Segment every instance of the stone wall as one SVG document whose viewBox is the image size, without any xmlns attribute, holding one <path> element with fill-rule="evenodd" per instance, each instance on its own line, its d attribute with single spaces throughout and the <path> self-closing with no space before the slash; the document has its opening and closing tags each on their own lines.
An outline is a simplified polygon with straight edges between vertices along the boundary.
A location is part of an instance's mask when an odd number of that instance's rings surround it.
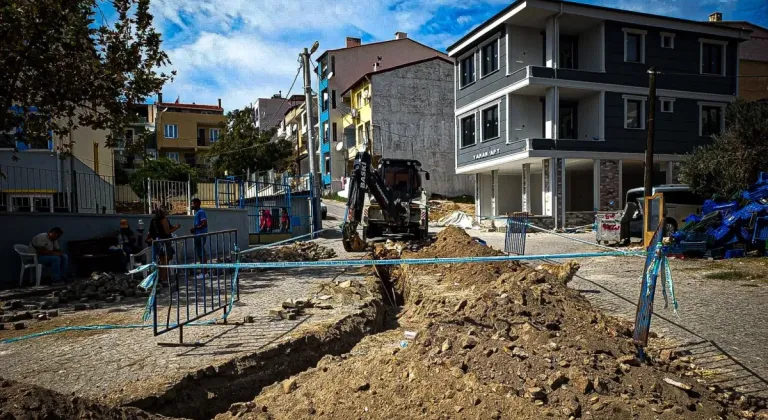
<svg viewBox="0 0 768 420">
<path fill-rule="evenodd" d="M 600 172 L 599 177 L 600 182 L 599 189 L 599 203 L 601 211 L 612 211 L 619 210 L 621 193 L 620 188 L 620 173 L 619 169 L 620 165 L 620 160 L 609 160 L 601 159 L 599 167 Z"/>
<path fill-rule="evenodd" d="M 550 159 L 546 159 L 542 161 L 542 172 L 543 176 L 542 185 L 542 194 L 543 200 L 542 213 L 546 215 L 551 215 L 552 209 L 551 195 L 550 168 Z"/>
<path fill-rule="evenodd" d="M 579 212 L 566 212 L 566 227 L 578 227 L 582 226 L 591 225 L 594 223 L 595 217 L 596 212 L 592 211 L 583 211 Z"/>
</svg>

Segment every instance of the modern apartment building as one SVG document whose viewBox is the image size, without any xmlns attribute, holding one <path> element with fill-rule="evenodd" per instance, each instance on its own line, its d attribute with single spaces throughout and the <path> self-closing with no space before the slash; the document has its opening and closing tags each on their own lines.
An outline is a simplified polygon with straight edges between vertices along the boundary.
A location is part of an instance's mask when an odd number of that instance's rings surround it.
<svg viewBox="0 0 768 420">
<path fill-rule="evenodd" d="M 714 25 L 723 26 L 751 31 L 749 39 L 739 44 L 739 61 L 738 65 L 739 87 L 738 96 L 751 101 L 768 99 L 768 29 L 745 21 L 723 21 L 721 12 L 715 12 L 709 15 L 709 22 Z"/>
<path fill-rule="evenodd" d="M 453 77 L 453 62 L 439 55 L 422 60 L 408 63 L 365 74 L 341 94 L 342 102 L 337 107 L 343 114 L 342 123 L 346 156 L 345 176 L 350 173 L 357 152 L 364 149 L 372 153 L 374 167 L 382 157 L 390 158 L 417 159 L 422 163 L 423 169 L 430 172 L 430 181 L 423 181 L 426 191 L 449 197 L 474 194 L 473 179 L 468 175 L 456 175 L 453 166 L 447 163 L 453 160 Z"/>
<path fill-rule="evenodd" d="M 319 94 L 318 98 L 320 139 L 319 158 L 324 188 L 332 188 L 331 181 L 340 179 L 344 174 L 347 158 L 342 151 L 335 149 L 342 139 L 342 113 L 336 108 L 340 101 L 339 95 L 365 74 L 372 71 L 378 71 L 437 56 L 448 58 L 442 53 L 408 38 L 406 33 L 396 32 L 394 40 L 363 44 L 360 38 L 347 37 L 345 48 L 327 50 L 318 57 Z M 336 189 L 340 189 L 340 183 L 336 183 Z"/>
<path fill-rule="evenodd" d="M 226 123 L 226 117 L 219 98 L 218 105 L 207 105 L 192 103 L 167 103 L 162 101 L 162 94 L 159 94 L 156 106 L 156 132 L 158 157 L 165 157 L 194 166 L 204 165 L 199 156 L 200 152 L 206 151 L 220 138 Z"/>
<path fill-rule="evenodd" d="M 590 224 L 596 210 L 621 209 L 626 190 L 643 185 L 644 159 L 647 131 L 649 67 L 657 68 L 657 83 L 654 182 L 676 182 L 680 157 L 724 129 L 724 108 L 739 92 L 738 61 L 740 42 L 749 39 L 749 31 L 699 22 L 555 0 L 518 0 L 452 44 L 447 51 L 455 61 L 455 167 L 457 173 L 476 176 L 476 217 L 486 217 L 521 211 L 543 216 L 542 221 L 558 226 Z"/>
</svg>

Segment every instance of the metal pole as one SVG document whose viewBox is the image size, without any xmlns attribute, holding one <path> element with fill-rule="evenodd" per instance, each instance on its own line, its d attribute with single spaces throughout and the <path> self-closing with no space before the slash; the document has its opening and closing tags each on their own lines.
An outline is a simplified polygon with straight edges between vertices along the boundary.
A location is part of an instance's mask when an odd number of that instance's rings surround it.
<svg viewBox="0 0 768 420">
<path fill-rule="evenodd" d="M 191 177 L 188 173 L 187 190 L 187 215 L 192 215 L 191 210 Z"/>
<path fill-rule="evenodd" d="M 304 81 L 305 97 L 305 106 L 308 117 L 307 137 L 308 143 L 310 181 L 310 229 L 311 237 L 314 238 L 315 226 L 315 215 L 319 214 L 319 197 L 317 197 L 315 183 L 316 169 L 314 163 L 314 158 L 315 152 L 313 135 L 312 131 L 314 126 L 314 122 L 312 116 L 313 105 L 312 100 L 311 75 L 311 69 L 309 60 L 311 54 L 306 47 L 301 54 Z"/>
<path fill-rule="evenodd" d="M 653 160 L 654 148 L 655 122 L 656 88 L 656 72 L 655 67 L 651 67 L 648 72 L 649 74 L 649 109 L 647 123 L 647 141 L 645 159 L 645 168 L 644 195 L 647 197 L 652 195 L 653 181 L 653 168 L 654 164 Z"/>
<path fill-rule="evenodd" d="M 146 194 L 148 202 L 148 214 L 152 214 L 152 195 L 151 182 L 151 178 L 148 178 L 147 181 L 147 194 Z"/>
</svg>

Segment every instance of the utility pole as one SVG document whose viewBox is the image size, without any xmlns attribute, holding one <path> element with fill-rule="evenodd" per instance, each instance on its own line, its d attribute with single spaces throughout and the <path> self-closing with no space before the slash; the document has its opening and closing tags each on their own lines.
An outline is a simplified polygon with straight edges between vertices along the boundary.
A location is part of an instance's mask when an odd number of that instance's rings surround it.
<svg viewBox="0 0 768 420">
<path fill-rule="evenodd" d="M 320 215 L 319 194 L 319 189 L 316 181 L 316 170 L 314 162 L 315 152 L 313 133 L 314 122 L 312 116 L 313 105 L 312 100 L 311 73 L 310 58 L 311 54 L 315 52 L 320 44 L 316 41 L 309 50 L 305 47 L 300 55 L 302 62 L 304 82 L 305 98 L 305 109 L 306 107 L 308 125 L 307 134 L 308 145 L 310 182 L 310 232 L 314 238 L 316 219 Z"/>
<path fill-rule="evenodd" d="M 656 87 L 656 72 L 655 67 L 651 67 L 648 71 L 649 75 L 649 103 L 647 125 L 647 141 L 645 159 L 644 195 L 647 197 L 652 195 L 653 179 L 653 168 L 654 164 L 653 160 L 654 148 L 655 126 Z"/>
</svg>

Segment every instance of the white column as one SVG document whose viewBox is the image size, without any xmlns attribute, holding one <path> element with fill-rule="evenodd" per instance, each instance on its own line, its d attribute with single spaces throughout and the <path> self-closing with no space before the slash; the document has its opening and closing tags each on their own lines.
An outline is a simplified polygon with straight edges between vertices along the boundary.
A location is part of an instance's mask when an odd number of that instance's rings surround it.
<svg viewBox="0 0 768 420">
<path fill-rule="evenodd" d="M 559 54 L 559 23 L 558 18 L 552 17 L 547 20 L 546 26 L 545 47 L 545 58 L 546 66 L 552 68 L 556 68 Z"/>
<path fill-rule="evenodd" d="M 481 214 L 481 194 L 482 188 L 481 190 L 482 177 L 480 173 L 476 173 L 475 176 L 475 217 L 477 222 L 479 223 Z"/>
<path fill-rule="evenodd" d="M 552 139 L 558 139 L 558 125 L 559 118 L 558 114 L 559 108 L 559 91 L 557 86 L 547 89 L 545 96 L 545 138 Z"/>
<path fill-rule="evenodd" d="M 498 216 L 498 193 L 499 195 L 498 186 L 499 181 L 498 176 L 498 170 L 492 170 L 491 173 L 491 216 Z"/>
<path fill-rule="evenodd" d="M 522 205 L 522 211 L 532 213 L 531 198 L 531 189 L 530 191 L 531 177 L 530 168 L 531 164 L 527 163 L 522 165 Z"/>
<path fill-rule="evenodd" d="M 666 183 L 668 184 L 672 184 L 674 183 L 673 170 L 674 163 L 670 161 L 666 163 L 666 172 L 665 170 L 666 178 Z"/>
<path fill-rule="evenodd" d="M 549 158 L 542 161 L 542 211 L 543 215 L 550 216 L 554 216 L 554 194 L 555 190 L 554 159 Z"/>
<path fill-rule="evenodd" d="M 558 204 L 560 222 L 559 225 L 564 228 L 566 224 L 566 205 L 567 201 L 566 190 L 566 176 L 565 167 L 566 159 L 560 158 L 555 160 L 558 165 L 557 173 L 560 180 L 560 186 Z"/>
</svg>

